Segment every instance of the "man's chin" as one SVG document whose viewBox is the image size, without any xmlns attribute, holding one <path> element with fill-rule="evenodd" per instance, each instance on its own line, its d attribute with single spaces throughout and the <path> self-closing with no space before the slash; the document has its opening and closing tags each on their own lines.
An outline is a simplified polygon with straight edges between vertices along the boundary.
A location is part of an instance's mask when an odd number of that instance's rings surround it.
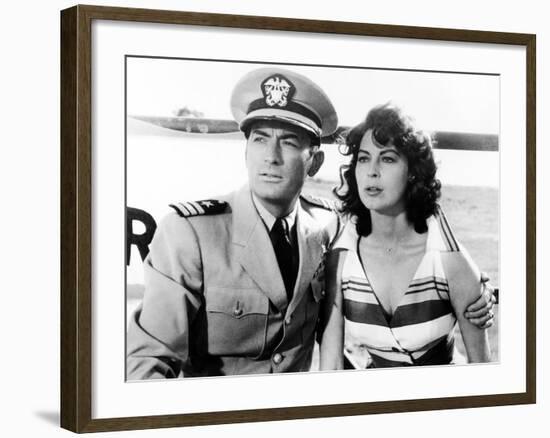
<svg viewBox="0 0 550 438">
<path fill-rule="evenodd" d="M 288 195 L 277 190 L 257 190 L 253 192 L 257 199 L 266 204 L 273 205 L 282 206 L 286 206 L 292 203 L 293 197 L 289 197 Z"/>
</svg>

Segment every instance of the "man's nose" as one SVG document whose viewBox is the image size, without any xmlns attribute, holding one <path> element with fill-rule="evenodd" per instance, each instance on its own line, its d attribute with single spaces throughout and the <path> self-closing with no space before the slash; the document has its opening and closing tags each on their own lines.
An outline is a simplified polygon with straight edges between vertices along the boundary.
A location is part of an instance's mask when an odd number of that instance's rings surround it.
<svg viewBox="0 0 550 438">
<path fill-rule="evenodd" d="M 282 161 L 281 148 L 278 139 L 269 139 L 266 145 L 265 156 L 265 161 L 272 164 L 280 164 Z"/>
</svg>

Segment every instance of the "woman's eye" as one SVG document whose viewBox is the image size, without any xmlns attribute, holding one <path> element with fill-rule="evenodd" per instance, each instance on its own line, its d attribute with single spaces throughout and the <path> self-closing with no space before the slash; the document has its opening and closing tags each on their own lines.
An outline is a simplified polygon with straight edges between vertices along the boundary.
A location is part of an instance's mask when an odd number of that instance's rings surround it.
<svg viewBox="0 0 550 438">
<path fill-rule="evenodd" d="M 368 157 L 366 156 L 361 156 L 358 158 L 358 162 L 360 163 L 364 163 L 368 162 Z"/>
<path fill-rule="evenodd" d="M 393 163 L 397 160 L 395 158 L 391 157 L 387 156 L 389 157 L 384 157 L 382 160 L 383 162 L 388 163 Z"/>
</svg>

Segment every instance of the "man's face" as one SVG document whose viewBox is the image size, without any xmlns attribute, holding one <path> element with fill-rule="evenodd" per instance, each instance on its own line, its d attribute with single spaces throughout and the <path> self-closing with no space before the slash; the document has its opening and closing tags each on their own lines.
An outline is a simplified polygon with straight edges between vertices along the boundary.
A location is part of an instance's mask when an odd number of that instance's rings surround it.
<svg viewBox="0 0 550 438">
<path fill-rule="evenodd" d="M 305 130 L 283 122 L 267 120 L 254 122 L 250 129 L 246 150 L 246 164 L 248 171 L 249 184 L 252 192 L 269 211 L 271 207 L 281 212 L 289 212 L 300 193 L 307 175 L 315 173 L 317 167 L 314 158 L 318 148 L 311 146 L 311 139 Z"/>
</svg>

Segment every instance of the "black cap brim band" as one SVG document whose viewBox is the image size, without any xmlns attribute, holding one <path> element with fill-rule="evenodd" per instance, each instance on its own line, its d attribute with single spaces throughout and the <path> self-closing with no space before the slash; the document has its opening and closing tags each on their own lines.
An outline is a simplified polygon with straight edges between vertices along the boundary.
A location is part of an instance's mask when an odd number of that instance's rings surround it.
<svg viewBox="0 0 550 438">
<path fill-rule="evenodd" d="M 274 106 L 272 107 L 266 104 L 265 99 L 261 98 L 256 100 L 251 103 L 248 107 L 247 113 L 261 109 L 279 109 L 299 114 L 311 120 L 316 124 L 319 129 L 321 129 L 321 121 L 319 117 L 312 111 L 304 106 L 300 104 L 295 101 L 290 101 L 283 107 Z"/>
</svg>

